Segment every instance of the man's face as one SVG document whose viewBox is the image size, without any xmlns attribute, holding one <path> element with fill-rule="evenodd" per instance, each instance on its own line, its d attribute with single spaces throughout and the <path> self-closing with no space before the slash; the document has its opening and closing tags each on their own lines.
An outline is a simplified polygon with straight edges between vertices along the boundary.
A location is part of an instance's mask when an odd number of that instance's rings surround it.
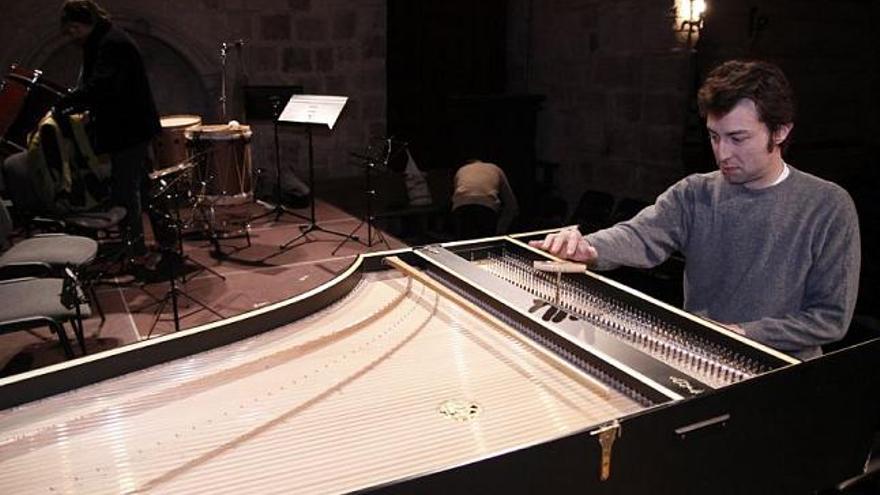
<svg viewBox="0 0 880 495">
<path fill-rule="evenodd" d="M 77 22 L 68 22 L 63 25 L 62 30 L 64 34 L 77 44 L 83 45 L 93 29 L 93 26 Z"/>
<path fill-rule="evenodd" d="M 783 126 L 771 136 L 767 125 L 760 121 L 755 103 L 749 99 L 741 99 L 727 114 L 721 115 L 711 114 L 707 116 L 707 128 L 709 133 L 716 162 L 724 178 L 731 184 L 741 184 L 747 187 L 756 189 L 768 186 L 777 179 L 783 168 L 780 145 L 791 130 L 791 125 Z M 772 140 L 772 149 L 768 151 L 768 144 Z"/>
</svg>

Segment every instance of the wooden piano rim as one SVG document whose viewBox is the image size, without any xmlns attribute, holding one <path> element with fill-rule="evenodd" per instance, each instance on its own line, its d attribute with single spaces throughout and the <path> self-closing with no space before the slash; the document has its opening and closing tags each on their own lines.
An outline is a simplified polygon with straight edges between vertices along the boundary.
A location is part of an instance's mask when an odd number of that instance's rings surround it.
<svg viewBox="0 0 880 495">
<path fill-rule="evenodd" d="M 224 319 L 143 341 L 0 379 L 0 410 L 5 409 L 170 361 L 176 359 L 233 343 L 273 329 L 301 318 L 320 310 L 341 298 L 360 280 L 366 258 L 411 252 L 406 249 L 357 256 L 348 268 L 330 280 L 304 293 Z"/>
</svg>

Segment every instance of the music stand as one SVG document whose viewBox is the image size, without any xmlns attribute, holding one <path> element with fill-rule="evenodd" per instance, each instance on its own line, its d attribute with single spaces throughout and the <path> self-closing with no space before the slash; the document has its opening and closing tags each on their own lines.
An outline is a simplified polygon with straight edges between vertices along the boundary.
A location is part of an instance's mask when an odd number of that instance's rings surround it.
<svg viewBox="0 0 880 495">
<path fill-rule="evenodd" d="M 274 221 L 278 222 L 285 213 L 305 220 L 309 220 L 305 216 L 290 210 L 282 204 L 280 150 L 278 134 L 278 122 L 283 106 L 295 94 L 301 94 L 303 90 L 302 86 L 244 86 L 245 114 L 246 120 L 250 122 L 261 121 L 271 121 L 273 125 L 275 164 L 275 180 L 272 197 L 272 203 L 262 200 L 256 202 L 270 207 L 269 211 L 250 218 L 251 221 L 274 215 Z"/>
<path fill-rule="evenodd" d="M 314 168 L 314 157 L 312 127 L 315 125 L 326 124 L 331 131 L 348 99 L 342 96 L 312 95 L 298 95 L 294 94 L 290 99 L 279 117 L 277 121 L 306 125 L 308 144 L 309 196 L 310 208 L 309 223 L 300 227 L 301 234 L 279 246 L 282 251 L 301 239 L 309 241 L 308 234 L 315 231 L 319 231 L 338 236 L 358 240 L 356 236 L 331 230 L 320 226 L 316 219 L 316 202 Z"/>
</svg>

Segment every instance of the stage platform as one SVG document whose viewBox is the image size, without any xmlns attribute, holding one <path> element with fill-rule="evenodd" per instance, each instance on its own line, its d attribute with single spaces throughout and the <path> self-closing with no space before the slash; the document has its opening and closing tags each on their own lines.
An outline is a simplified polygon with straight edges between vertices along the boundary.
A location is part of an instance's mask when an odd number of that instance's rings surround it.
<svg viewBox="0 0 880 495">
<path fill-rule="evenodd" d="M 278 246 L 300 235 L 300 227 L 307 224 L 307 220 L 285 213 L 277 222 L 273 215 L 250 222 L 250 247 L 245 236 L 220 239 L 220 251 L 225 257 L 212 256 L 212 244 L 196 235 L 185 236 L 184 251 L 190 258 L 223 276 L 224 280 L 195 263 L 186 263 L 187 280 L 181 287 L 186 293 L 224 317 L 232 316 L 309 290 L 325 282 L 347 268 L 358 254 L 402 247 L 405 243 L 383 232 L 387 245 L 376 240 L 380 231 L 373 230 L 373 246 L 366 246 L 367 229 L 364 225 L 356 233 L 363 242 L 348 241 L 333 253 L 343 238 L 317 231 L 308 235 L 312 242 L 298 241 L 283 251 Z M 161 270 L 133 282 L 124 277 L 110 278 L 97 285 L 97 295 L 106 314 L 106 320 L 102 326 L 95 311 L 85 322 L 86 345 L 89 354 L 174 332 L 171 303 L 166 304 L 150 334 L 156 316 L 157 302 L 170 290 L 166 274 Z M 66 360 L 57 338 L 46 330 L 0 335 L 0 377 L 23 372 Z M 362 220 L 320 199 L 316 204 L 317 223 L 327 229 L 347 233 L 353 230 Z M 179 302 L 181 329 L 188 328 L 219 319 L 215 314 L 182 297 Z M 219 216 L 233 223 L 267 212 L 259 203 L 217 209 Z M 290 210 L 307 218 L 308 209 Z M 76 343 L 72 331 L 68 328 L 71 343 Z"/>
</svg>

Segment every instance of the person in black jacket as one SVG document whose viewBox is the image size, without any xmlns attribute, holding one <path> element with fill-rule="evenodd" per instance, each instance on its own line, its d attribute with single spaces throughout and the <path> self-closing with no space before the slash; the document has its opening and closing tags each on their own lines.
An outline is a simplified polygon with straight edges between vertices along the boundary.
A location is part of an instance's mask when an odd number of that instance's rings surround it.
<svg viewBox="0 0 880 495">
<path fill-rule="evenodd" d="M 95 153 L 109 153 L 111 158 L 112 187 L 111 198 L 114 204 L 125 207 L 128 213 L 124 222 L 125 235 L 135 257 L 147 255 L 143 231 L 141 196 L 147 181 L 146 163 L 151 140 L 161 132 L 161 125 L 140 51 L 134 41 L 121 29 L 113 25 L 108 14 L 93 0 L 66 0 L 62 6 L 61 25 L 63 32 L 83 48 L 83 62 L 78 86 L 55 106 L 56 113 L 89 110 L 91 136 Z"/>
</svg>

